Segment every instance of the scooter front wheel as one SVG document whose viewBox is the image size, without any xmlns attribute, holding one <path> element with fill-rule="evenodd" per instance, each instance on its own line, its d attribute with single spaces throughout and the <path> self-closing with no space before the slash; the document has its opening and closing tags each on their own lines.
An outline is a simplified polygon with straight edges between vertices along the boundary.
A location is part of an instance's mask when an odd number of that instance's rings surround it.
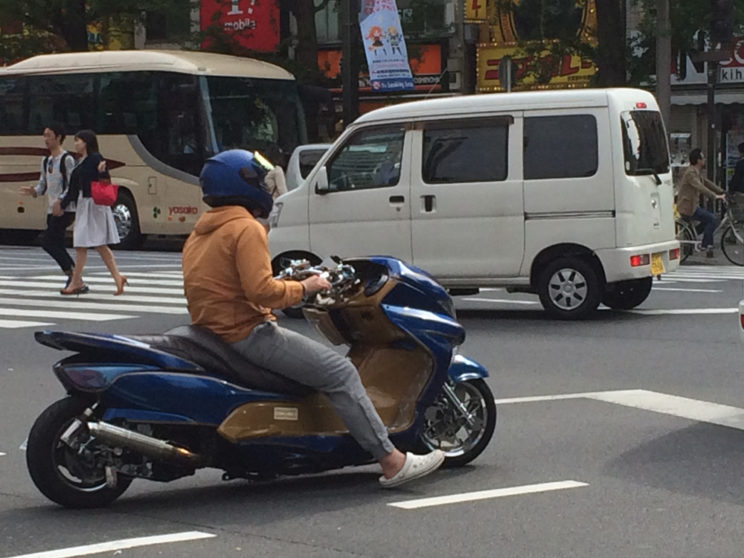
<svg viewBox="0 0 744 558">
<path fill-rule="evenodd" d="M 98 460 L 100 446 L 94 441 L 84 443 L 76 450 L 63 440 L 63 436 L 74 420 L 81 415 L 88 405 L 85 401 L 75 397 L 67 397 L 51 405 L 35 421 L 28 438 L 26 459 L 30 475 L 37 488 L 49 499 L 64 506 L 74 508 L 88 508 L 104 506 L 118 498 L 130 485 L 132 478 L 119 476 L 115 487 L 107 486 L 105 469 Z"/>
<path fill-rule="evenodd" d="M 446 459 L 444 465 L 448 467 L 462 466 L 476 458 L 490 442 L 496 425 L 497 413 L 493 394 L 483 379 L 473 379 L 457 383 L 447 382 L 435 401 L 425 412 L 425 421 L 420 440 L 424 448 L 428 450 L 439 449 L 445 452 Z"/>
</svg>

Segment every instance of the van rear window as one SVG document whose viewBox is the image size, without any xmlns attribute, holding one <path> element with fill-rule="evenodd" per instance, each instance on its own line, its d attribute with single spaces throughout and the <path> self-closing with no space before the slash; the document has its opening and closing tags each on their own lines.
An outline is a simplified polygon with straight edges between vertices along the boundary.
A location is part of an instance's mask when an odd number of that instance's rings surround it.
<svg viewBox="0 0 744 558">
<path fill-rule="evenodd" d="M 591 115 L 562 115 L 560 116 L 548 116 L 526 117 L 524 123 L 524 178 L 528 180 L 533 179 L 550 179 L 594 176 L 598 168 L 598 143 L 596 118 Z"/>
<path fill-rule="evenodd" d="M 668 146 L 665 132 L 660 113 L 653 111 L 629 111 L 621 113 L 625 166 L 625 172 L 629 175 L 641 175 L 666 173 L 670 171 Z"/>
</svg>

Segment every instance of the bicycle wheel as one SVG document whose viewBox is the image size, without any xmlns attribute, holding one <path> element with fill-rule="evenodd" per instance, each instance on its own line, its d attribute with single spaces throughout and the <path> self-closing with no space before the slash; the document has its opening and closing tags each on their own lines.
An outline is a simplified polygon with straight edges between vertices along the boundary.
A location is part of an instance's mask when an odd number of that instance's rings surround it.
<svg viewBox="0 0 744 558">
<path fill-rule="evenodd" d="M 694 251 L 696 235 L 690 224 L 681 220 L 677 220 L 675 223 L 675 238 L 680 241 L 680 263 L 684 262 Z"/>
<path fill-rule="evenodd" d="M 737 230 L 732 224 L 724 232 L 721 238 L 721 247 L 722 251 L 728 260 L 732 263 L 739 266 L 744 266 L 744 227 L 739 226 Z"/>
</svg>

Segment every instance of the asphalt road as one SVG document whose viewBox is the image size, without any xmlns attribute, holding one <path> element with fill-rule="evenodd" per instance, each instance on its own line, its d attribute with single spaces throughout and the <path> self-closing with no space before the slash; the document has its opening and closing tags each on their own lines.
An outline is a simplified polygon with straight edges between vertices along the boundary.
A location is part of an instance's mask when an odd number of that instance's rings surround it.
<svg viewBox="0 0 744 558">
<path fill-rule="evenodd" d="M 63 353 L 35 344 L 31 332 L 45 328 L 124 333 L 160 332 L 188 320 L 179 286 L 179 254 L 172 252 L 116 252 L 118 263 L 131 280 L 126 296 L 112 298 L 114 287 L 98 257 L 91 254 L 87 276 L 93 293 L 69 300 L 54 294 L 61 284 L 53 263 L 37 248 L 0 246 L 0 558 L 53 551 L 45 557 L 77 556 L 97 551 L 128 556 L 270 556 L 274 557 L 391 556 L 619 557 L 740 556 L 744 513 L 744 384 L 735 310 L 743 294 L 744 270 L 700 260 L 657 282 L 649 299 L 634 312 L 599 311 L 594 319 L 574 323 L 549 320 L 534 297 L 494 290 L 458 299 L 458 314 L 469 335 L 461 351 L 488 367 L 500 415 L 491 446 L 467 468 L 444 471 L 393 492 L 378 489 L 376 467 L 352 468 L 333 473 L 280 480 L 259 486 L 243 481 L 222 482 L 219 472 L 209 471 L 165 485 L 136 481 L 125 495 L 106 510 L 70 511 L 51 504 L 35 489 L 28 476 L 20 446 L 37 414 L 64 393 L 49 368 Z M 315 335 L 304 322 L 282 319 L 284 325 Z"/>
</svg>

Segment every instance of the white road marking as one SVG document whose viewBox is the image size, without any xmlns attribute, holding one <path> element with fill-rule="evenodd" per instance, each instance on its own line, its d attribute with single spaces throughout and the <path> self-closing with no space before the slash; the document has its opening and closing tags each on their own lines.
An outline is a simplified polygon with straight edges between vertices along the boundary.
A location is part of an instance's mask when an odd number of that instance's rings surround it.
<svg viewBox="0 0 744 558">
<path fill-rule="evenodd" d="M 8 558 L 69 558 L 81 556 L 85 556 L 107 552 L 115 552 L 126 549 L 161 544 L 182 542 L 215 537 L 214 534 L 196 531 L 185 532 L 154 536 L 123 539 L 101 543 L 93 544 L 62 549 L 14 556 Z"/>
<path fill-rule="evenodd" d="M 123 297 L 114 298 L 112 293 L 98 292 L 93 290 L 86 294 L 79 297 L 67 297 L 59 295 L 57 291 L 25 289 L 9 289 L 0 287 L 0 295 L 17 295 L 25 297 L 40 298 L 44 298 L 63 303 L 67 309 L 76 302 L 89 299 L 110 301 L 115 300 L 122 300 L 128 302 L 155 303 L 162 304 L 171 304 L 186 305 L 186 298 L 182 296 L 154 296 L 132 295 L 127 291 Z"/>
<path fill-rule="evenodd" d="M 717 276 L 714 278 L 704 278 L 682 277 L 674 276 L 674 279 L 662 279 L 661 283 L 670 282 L 700 283 L 719 283 L 724 282 L 728 279 Z M 738 277 L 734 279 L 742 279 Z"/>
<path fill-rule="evenodd" d="M 713 315 L 738 313 L 738 308 L 692 308 L 688 309 L 639 309 L 625 310 L 622 312 L 645 315 Z"/>
<path fill-rule="evenodd" d="M 8 298 L 0 297 L 0 304 L 12 306 L 28 306 L 35 307 L 52 308 L 56 307 L 71 310 L 87 309 L 88 310 L 109 310 L 127 312 L 162 313 L 165 314 L 180 314 L 187 313 L 187 309 L 185 305 L 181 307 L 173 306 L 141 305 L 137 305 L 121 303 L 113 303 L 83 302 L 87 295 L 85 295 L 82 299 L 71 302 L 67 300 L 46 300 L 30 299 Z M 110 294 L 108 298 L 113 298 Z"/>
<path fill-rule="evenodd" d="M 147 279 L 143 278 L 139 278 L 136 282 L 142 285 L 154 285 L 163 286 L 182 287 L 184 281 L 176 279 L 167 280 L 165 279 L 151 279 L 148 277 Z M 106 277 L 89 275 L 90 276 L 84 276 L 84 282 L 93 284 L 97 283 L 106 284 L 110 284 L 113 288 L 114 282 L 110 276 Z M 34 281 L 49 281 L 55 285 L 61 281 L 60 277 L 56 276 L 43 275 L 29 277 L 26 279 Z M 129 278 L 129 273 L 125 275 Z"/>
<path fill-rule="evenodd" d="M 6 456 L 7 454 L 3 452 L 0 452 L 0 456 Z"/>
<path fill-rule="evenodd" d="M 558 394 L 553 395 L 533 396 L 518 397 L 501 399 L 496 399 L 495 401 L 496 405 L 509 404 L 527 403 L 536 402 L 551 401 L 571 399 L 590 398 L 601 392 L 579 392 L 581 393 Z"/>
<path fill-rule="evenodd" d="M 182 279 L 182 273 L 180 270 L 168 272 L 166 271 L 161 273 L 153 272 L 145 272 L 125 271 L 124 275 L 128 277 L 156 278 L 167 279 Z M 97 272 L 96 275 L 108 276 L 110 281 L 110 277 L 107 273 Z"/>
<path fill-rule="evenodd" d="M 404 501 L 386 504 L 389 506 L 409 510 L 437 506 L 476 501 L 516 495 L 530 494 L 588 486 L 586 483 L 569 480 L 565 481 L 551 482 L 513 487 L 480 491 L 443 496 Z"/>
<path fill-rule="evenodd" d="M 39 327 L 53 325 L 53 323 L 49 322 L 21 321 L 23 320 L 6 320 L 0 319 L 0 328 L 7 329 L 14 329 L 28 327 Z"/>
<path fill-rule="evenodd" d="M 510 300 L 511 299 L 496 299 L 473 297 L 460 299 L 464 301 L 479 302 L 499 303 L 512 304 L 535 305 L 541 303 L 538 301 Z"/>
<path fill-rule="evenodd" d="M 29 310 L 0 307 L 0 316 L 9 317 L 19 316 L 22 317 L 30 317 L 79 320 L 103 321 L 132 318 L 137 317 L 132 315 L 92 313 L 67 311 L 39 310 Z"/>
<path fill-rule="evenodd" d="M 149 287 L 133 286 L 127 285 L 125 288 L 125 293 L 144 293 L 168 295 L 183 295 L 183 288 L 167 288 Z M 49 282 L 17 280 L 0 280 L 0 286 L 7 287 L 47 288 L 54 286 Z M 115 287 L 112 280 L 110 287 L 112 294 Z M 59 288 L 64 287 L 63 282 Z"/>
<path fill-rule="evenodd" d="M 744 430 L 744 408 L 740 408 L 721 404 L 639 389 L 618 390 L 509 398 L 495 400 L 497 404 L 512 404 L 577 399 L 583 398 L 610 403 L 658 413 L 671 415 L 681 418 Z"/>
<path fill-rule="evenodd" d="M 666 414 L 695 421 L 702 422 L 744 430 L 744 409 L 731 406 L 644 390 L 626 390 L 613 392 L 600 392 L 595 394 L 590 398 L 597 400 L 654 412 Z"/>
<path fill-rule="evenodd" d="M 722 290 L 706 289 L 696 289 L 682 288 L 664 287 L 660 287 L 654 286 L 652 291 L 668 291 L 687 292 L 710 293 L 719 293 L 723 292 Z"/>
</svg>

